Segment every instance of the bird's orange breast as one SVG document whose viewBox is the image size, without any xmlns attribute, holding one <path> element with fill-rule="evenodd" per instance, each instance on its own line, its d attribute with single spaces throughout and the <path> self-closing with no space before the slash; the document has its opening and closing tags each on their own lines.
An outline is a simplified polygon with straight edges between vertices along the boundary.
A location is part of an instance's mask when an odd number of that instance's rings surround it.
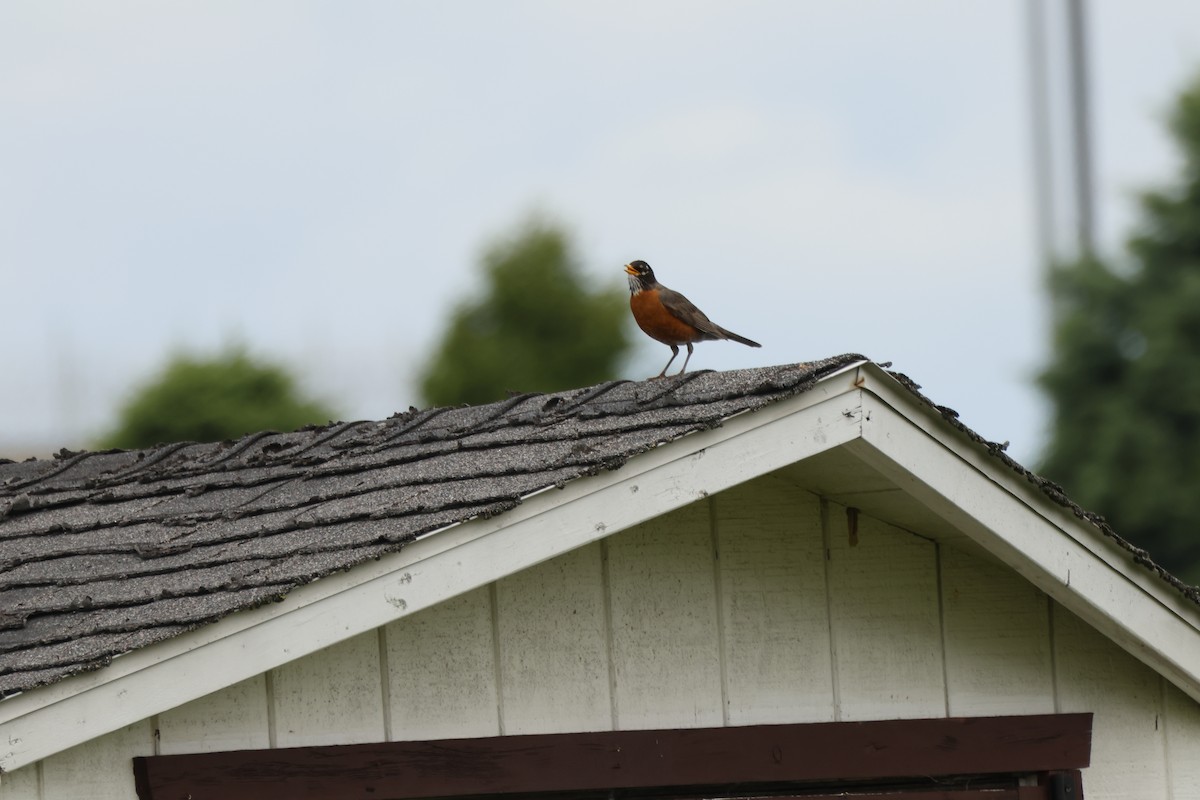
<svg viewBox="0 0 1200 800">
<path fill-rule="evenodd" d="M 703 337 L 696 328 L 674 316 L 662 303 L 657 289 L 650 289 L 631 294 L 630 305 L 635 320 L 640 328 L 648 335 L 658 341 L 670 345 L 679 345 L 698 341 Z"/>
</svg>

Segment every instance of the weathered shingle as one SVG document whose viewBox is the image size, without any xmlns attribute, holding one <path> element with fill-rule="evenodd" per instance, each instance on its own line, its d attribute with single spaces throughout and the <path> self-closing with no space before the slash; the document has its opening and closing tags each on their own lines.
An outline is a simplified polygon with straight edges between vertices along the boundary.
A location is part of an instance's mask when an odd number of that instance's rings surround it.
<svg viewBox="0 0 1200 800">
<path fill-rule="evenodd" d="M 511 509 L 530 493 L 620 465 L 642 451 L 804 390 L 825 374 L 863 358 L 851 354 L 814 363 L 721 373 L 703 372 L 639 383 L 619 381 L 548 395 L 530 394 L 483 406 L 410 411 L 381 422 L 352 422 L 288 433 L 260 433 L 227 443 L 166 445 L 138 452 L 62 453 L 54 460 L 0 465 L 0 693 L 19 691 L 108 663 L 115 656 L 283 596 L 294 587 L 399 549 L 417 536 L 462 521 Z"/>
<path fill-rule="evenodd" d="M 286 595 L 292 588 L 402 548 L 416 537 L 456 523 L 509 510 L 533 492 L 620 465 L 651 448 L 807 390 L 821 377 L 864 358 L 847 355 L 812 363 L 725 372 L 697 372 L 650 382 L 616 382 L 548 395 L 522 395 L 485 406 L 408 411 L 381 422 L 352 422 L 288 433 L 260 433 L 227 443 L 167 445 L 136 452 L 62 454 L 56 460 L 0 464 L 0 695 L 21 691 L 110 663 L 111 658 Z M 1121 542 L 1103 521 L 1073 506 L 1054 485 L 1037 478 L 965 427 L 949 409 L 937 409 L 950 422 L 1058 501 Z M 1158 568 L 1144 553 L 1122 542 L 1140 561 L 1197 601 L 1200 597 Z M 918 386 L 897 376 L 919 398 Z"/>
</svg>

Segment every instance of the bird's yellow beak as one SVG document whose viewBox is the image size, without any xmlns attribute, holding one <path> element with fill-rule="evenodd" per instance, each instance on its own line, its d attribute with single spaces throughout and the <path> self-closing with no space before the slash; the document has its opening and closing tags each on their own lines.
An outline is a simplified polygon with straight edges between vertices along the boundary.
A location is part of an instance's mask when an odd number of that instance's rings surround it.
<svg viewBox="0 0 1200 800">
<path fill-rule="evenodd" d="M 638 274 L 637 270 L 630 264 L 626 264 L 624 267 L 624 271 L 629 275 L 633 276 Z"/>
</svg>

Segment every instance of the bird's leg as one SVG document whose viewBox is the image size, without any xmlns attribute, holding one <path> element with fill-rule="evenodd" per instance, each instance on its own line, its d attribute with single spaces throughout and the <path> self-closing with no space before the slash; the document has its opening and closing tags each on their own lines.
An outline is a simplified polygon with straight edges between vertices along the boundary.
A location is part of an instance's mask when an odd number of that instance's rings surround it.
<svg viewBox="0 0 1200 800">
<path fill-rule="evenodd" d="M 687 344 L 687 355 L 684 362 L 683 366 L 678 374 L 682 375 L 686 370 L 687 365 L 693 352 L 693 344 L 689 342 Z"/>
<path fill-rule="evenodd" d="M 673 361 L 675 357 L 677 357 L 679 349 L 676 345 L 669 345 L 672 352 L 672 355 L 663 369 L 657 377 L 658 378 L 664 377 L 667 369 Z M 691 345 L 689 345 L 690 350 Z"/>
</svg>

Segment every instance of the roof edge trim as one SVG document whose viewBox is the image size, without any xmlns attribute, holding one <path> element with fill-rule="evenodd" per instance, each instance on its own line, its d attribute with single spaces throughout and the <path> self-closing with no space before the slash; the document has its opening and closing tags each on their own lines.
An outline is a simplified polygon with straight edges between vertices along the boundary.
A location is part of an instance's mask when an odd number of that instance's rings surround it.
<svg viewBox="0 0 1200 800">
<path fill-rule="evenodd" d="M 1134 561 L 1132 554 L 1107 540 L 1102 531 L 1085 519 L 1079 519 L 1017 473 L 988 455 L 985 447 L 969 440 L 938 416 L 936 409 L 909 402 L 911 394 L 880 369 L 864 382 L 864 433 L 853 446 L 855 453 L 888 476 L 908 475 L 911 494 L 1048 595 L 1199 702 L 1200 697 L 1200 609 Z M 1137 619 L 1137 626 L 1120 620 Z"/>
</svg>

